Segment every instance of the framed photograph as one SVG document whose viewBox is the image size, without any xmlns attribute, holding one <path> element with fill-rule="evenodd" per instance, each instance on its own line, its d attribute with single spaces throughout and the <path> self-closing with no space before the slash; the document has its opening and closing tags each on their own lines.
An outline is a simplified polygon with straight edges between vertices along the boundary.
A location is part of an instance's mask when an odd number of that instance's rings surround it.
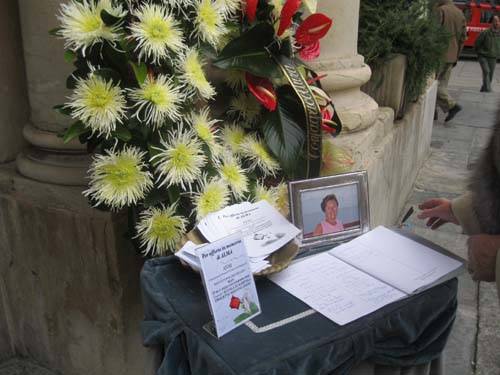
<svg viewBox="0 0 500 375">
<path fill-rule="evenodd" d="M 291 219 L 295 226 L 302 230 L 301 248 L 326 246 L 330 243 L 341 242 L 356 237 L 370 229 L 368 192 L 367 171 L 360 171 L 313 179 L 289 182 L 290 205 Z"/>
</svg>

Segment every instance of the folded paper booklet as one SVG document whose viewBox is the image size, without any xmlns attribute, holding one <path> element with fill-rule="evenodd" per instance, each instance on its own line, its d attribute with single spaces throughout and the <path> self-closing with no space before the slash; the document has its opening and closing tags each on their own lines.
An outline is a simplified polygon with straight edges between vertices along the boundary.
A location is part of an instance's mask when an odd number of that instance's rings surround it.
<svg viewBox="0 0 500 375">
<path fill-rule="evenodd" d="M 457 276 L 464 268 L 463 260 L 451 254 L 444 254 L 445 250 L 431 243 L 423 244 L 379 225 L 373 230 L 334 248 L 329 251 L 298 260 L 283 271 L 270 277 L 272 281 L 316 310 L 339 325 L 344 325 L 400 299 L 419 292 Z"/>
</svg>

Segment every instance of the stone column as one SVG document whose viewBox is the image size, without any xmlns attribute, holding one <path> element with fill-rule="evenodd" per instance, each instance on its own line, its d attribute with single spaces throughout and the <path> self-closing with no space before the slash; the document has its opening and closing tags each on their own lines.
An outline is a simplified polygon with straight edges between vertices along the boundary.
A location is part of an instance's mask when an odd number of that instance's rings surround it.
<svg viewBox="0 0 500 375">
<path fill-rule="evenodd" d="M 328 74 L 322 81 L 323 86 L 333 99 L 344 126 L 344 132 L 356 131 L 367 128 L 374 123 L 377 117 L 378 105 L 371 97 L 361 91 L 360 87 L 370 79 L 371 73 L 369 66 L 364 63 L 364 59 L 357 51 L 359 14 L 360 0 L 318 0 L 318 7 L 317 11 L 325 14 L 332 18 L 334 23 L 326 37 L 321 40 L 321 57 L 311 65 L 319 74 Z"/>
<path fill-rule="evenodd" d="M 0 163 L 6 162 L 14 159 L 21 149 L 23 145 L 22 129 L 28 118 L 29 110 L 25 79 L 24 62 L 21 39 L 17 3 L 15 0 L 5 0 L 0 3 L 0 45 L 3 49 L 0 58 Z"/>
<path fill-rule="evenodd" d="M 31 112 L 30 120 L 23 129 L 23 135 L 31 146 L 17 157 L 17 167 L 20 173 L 27 177 L 46 182 L 67 185 L 85 185 L 85 175 L 88 167 L 89 159 L 84 147 L 76 140 L 65 145 L 59 136 L 72 120 L 53 111 L 53 106 L 64 103 L 69 93 L 65 87 L 65 80 L 72 70 L 72 66 L 64 61 L 63 41 L 49 35 L 48 31 L 58 26 L 56 15 L 61 0 L 18 0 L 19 7 L 28 92 Z"/>
</svg>

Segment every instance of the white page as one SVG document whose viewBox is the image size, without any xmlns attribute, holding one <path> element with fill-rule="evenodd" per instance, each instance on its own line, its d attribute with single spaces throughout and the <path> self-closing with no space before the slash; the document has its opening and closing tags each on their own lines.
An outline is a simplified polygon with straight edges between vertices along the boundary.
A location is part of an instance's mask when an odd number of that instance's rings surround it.
<svg viewBox="0 0 500 375">
<path fill-rule="evenodd" d="M 461 263 L 413 240 L 409 239 L 382 226 L 381 226 L 331 250 L 331 254 L 369 274 L 409 294 L 437 280 L 460 267 Z"/>
<path fill-rule="evenodd" d="M 267 202 L 262 200 L 256 203 L 245 202 L 237 205 L 229 206 L 202 219 L 198 225 L 200 231 L 208 241 L 212 242 L 227 236 L 238 233 L 244 238 L 244 242 L 248 252 L 249 257 L 265 257 L 279 249 L 298 235 L 300 231 Z"/>
<path fill-rule="evenodd" d="M 310 306 L 315 310 L 340 325 L 346 324 L 406 296 L 402 292 L 362 272 L 327 253 L 322 253 L 294 263 L 284 270 L 269 277 L 275 283 Z"/>
</svg>

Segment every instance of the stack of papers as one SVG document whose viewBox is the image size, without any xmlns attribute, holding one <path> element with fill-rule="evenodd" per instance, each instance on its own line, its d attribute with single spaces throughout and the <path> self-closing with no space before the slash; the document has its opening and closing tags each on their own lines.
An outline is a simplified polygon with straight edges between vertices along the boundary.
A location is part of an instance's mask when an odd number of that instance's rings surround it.
<svg viewBox="0 0 500 375">
<path fill-rule="evenodd" d="M 234 234 L 241 235 L 248 254 L 251 269 L 254 274 L 271 266 L 267 258 L 273 253 L 292 240 L 299 234 L 300 230 L 293 225 L 266 201 L 260 201 L 256 203 L 245 202 L 227 207 L 209 215 L 200 222 L 197 227 L 200 232 L 210 243 Z M 199 270 L 200 266 L 196 251 L 200 247 L 205 245 L 197 245 L 188 241 L 175 255 L 186 262 L 194 268 Z"/>
</svg>

